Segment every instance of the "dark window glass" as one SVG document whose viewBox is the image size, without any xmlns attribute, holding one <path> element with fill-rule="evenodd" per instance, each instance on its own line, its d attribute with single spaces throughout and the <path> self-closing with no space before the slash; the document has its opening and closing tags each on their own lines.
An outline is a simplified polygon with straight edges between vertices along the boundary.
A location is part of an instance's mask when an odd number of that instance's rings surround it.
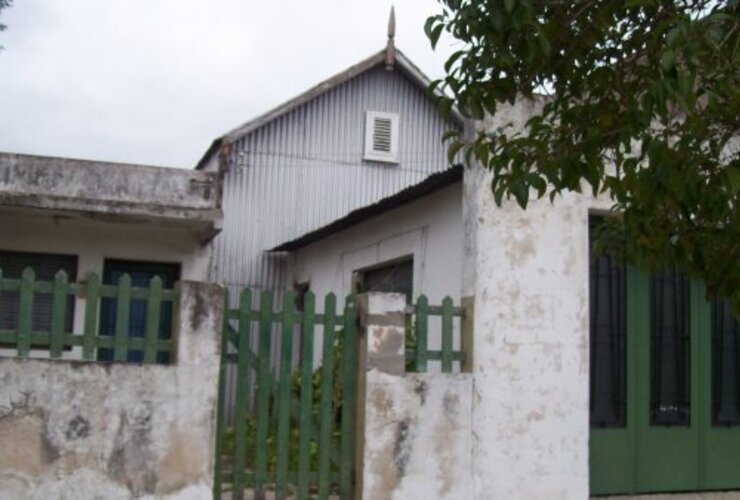
<svg viewBox="0 0 740 500">
<path fill-rule="evenodd" d="M 365 271 L 362 276 L 362 284 L 363 291 L 370 292 L 370 291 L 392 293 L 402 293 L 406 295 L 407 302 L 411 303 L 413 290 L 413 259 L 408 259 L 380 267 Z"/>
<path fill-rule="evenodd" d="M 626 303 L 625 269 L 619 263 L 614 252 L 606 251 L 596 255 L 594 245 L 597 240 L 596 229 L 601 219 L 592 216 L 590 220 L 590 410 L 590 422 L 592 427 L 624 427 L 626 423 Z"/>
<path fill-rule="evenodd" d="M 34 270 L 37 281 L 53 281 L 60 270 L 66 272 L 69 281 L 74 282 L 77 277 L 77 257 L 73 255 L 66 255 L 18 252 L 0 251 L 0 267 L 5 278 L 20 279 L 23 271 L 29 267 Z M 33 331 L 48 332 L 51 327 L 52 301 L 52 294 L 36 292 L 33 297 L 33 310 L 32 327 Z M 3 330 L 17 330 L 20 300 L 19 292 L 4 291 L 0 299 L 0 325 Z M 71 333 L 74 319 L 74 297 L 69 295 L 65 315 L 64 328 L 66 332 Z"/>
<path fill-rule="evenodd" d="M 715 301 L 712 305 L 712 339 L 713 343 L 712 358 L 713 371 L 712 375 L 713 425 L 730 426 L 740 425 L 740 322 L 732 316 L 729 302 L 721 302 Z"/>
<path fill-rule="evenodd" d="M 103 284 L 117 285 L 123 275 L 128 274 L 131 278 L 133 287 L 148 288 L 152 279 L 158 275 L 162 280 L 164 289 L 173 289 L 175 282 L 179 279 L 180 269 L 178 264 L 157 263 L 130 261 L 106 260 L 104 264 Z M 129 321 L 129 337 L 144 337 L 146 332 L 146 325 L 148 305 L 146 299 L 132 299 L 130 304 Z M 102 298 L 101 303 L 100 328 L 100 335 L 114 336 L 115 332 L 117 303 L 115 298 Z M 159 339 L 170 339 L 172 334 L 172 322 L 173 306 L 172 302 L 163 302 L 161 306 L 159 332 Z M 144 351 L 131 349 L 127 355 L 127 362 L 142 362 L 144 357 Z M 98 359 L 102 361 L 113 361 L 113 349 L 98 349 Z M 157 352 L 157 362 L 161 364 L 168 364 L 171 360 L 168 352 Z"/>
<path fill-rule="evenodd" d="M 690 378 L 689 309 L 689 280 L 684 274 L 670 270 L 651 276 L 650 288 L 651 366 L 651 389 L 650 408 L 652 425 L 677 426 L 688 426 L 690 422 L 690 397 L 689 382 Z"/>
</svg>

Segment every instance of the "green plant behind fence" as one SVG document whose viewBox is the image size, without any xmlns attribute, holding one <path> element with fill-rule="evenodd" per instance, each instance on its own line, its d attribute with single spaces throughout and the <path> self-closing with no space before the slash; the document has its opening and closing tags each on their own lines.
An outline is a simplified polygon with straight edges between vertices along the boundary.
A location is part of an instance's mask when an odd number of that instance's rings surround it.
<svg viewBox="0 0 740 500">
<path fill-rule="evenodd" d="M 82 360 L 95 360 L 97 349 L 112 349 L 114 361 L 125 361 L 130 350 L 143 351 L 143 363 L 157 363 L 157 353 L 169 353 L 170 359 L 174 359 L 174 340 L 160 338 L 159 331 L 162 303 L 174 303 L 178 297 L 174 290 L 164 290 L 160 279 L 155 277 L 148 288 L 133 287 L 129 276 L 125 274 L 117 285 L 104 285 L 97 274 L 89 273 L 84 283 L 70 283 L 64 270 L 57 273 L 54 281 L 37 281 L 33 269 L 26 268 L 19 279 L 4 278 L 0 269 L 0 347 L 15 349 L 17 357 L 28 358 L 33 351 L 35 357 L 47 352 L 50 359 L 60 359 L 65 350 L 80 347 Z M 131 337 L 128 322 L 132 301 L 145 301 L 147 315 L 144 337 Z M 99 329 L 100 302 L 105 299 L 115 300 L 117 314 L 112 335 L 101 335 Z M 74 314 L 74 307 L 69 307 L 75 299 L 84 307 L 84 322 L 81 334 L 70 331 L 71 320 L 69 316 Z M 48 328 L 40 330 L 34 328 L 40 316 L 49 317 Z"/>
</svg>

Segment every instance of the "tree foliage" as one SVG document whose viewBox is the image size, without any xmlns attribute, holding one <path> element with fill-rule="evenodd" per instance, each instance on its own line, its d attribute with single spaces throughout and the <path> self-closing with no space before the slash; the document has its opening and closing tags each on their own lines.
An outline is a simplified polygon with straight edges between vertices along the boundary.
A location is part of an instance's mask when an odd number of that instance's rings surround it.
<svg viewBox="0 0 740 500">
<path fill-rule="evenodd" d="M 12 4 L 12 0 L 0 0 L 0 14 L 3 9 L 4 9 L 8 7 Z M 7 28 L 6 24 L 0 23 L 0 32 L 5 31 Z M 2 45 L 0 45 L 0 49 L 2 49 Z"/>
<path fill-rule="evenodd" d="M 428 19 L 424 28 L 434 47 L 444 33 L 463 43 L 445 64 L 446 77 L 432 84 L 453 97 L 441 97 L 443 110 L 455 105 L 467 117 L 478 119 L 517 99 L 541 99 L 542 103 L 523 130 L 503 129 L 479 133 L 475 138 L 454 137 L 449 154 L 465 149 L 468 162 L 474 159 L 493 172 L 492 190 L 497 204 L 512 196 L 524 208 L 532 196 L 556 198 L 561 192 L 586 190 L 611 197 L 614 216 L 609 218 L 605 233 L 623 243 L 626 257 L 650 270 L 673 265 L 706 282 L 710 296 L 730 297 L 736 311 L 740 311 L 740 117 L 740 1 L 729 0 L 440 0 L 443 12 Z"/>
</svg>

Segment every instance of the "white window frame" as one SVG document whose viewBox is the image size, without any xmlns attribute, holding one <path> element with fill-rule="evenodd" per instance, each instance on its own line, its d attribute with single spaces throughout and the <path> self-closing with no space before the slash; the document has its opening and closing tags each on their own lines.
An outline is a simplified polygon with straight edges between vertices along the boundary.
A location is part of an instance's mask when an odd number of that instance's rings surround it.
<svg viewBox="0 0 740 500">
<path fill-rule="evenodd" d="M 395 113 L 372 111 L 366 111 L 365 130 L 364 160 L 398 164 L 398 134 L 399 115 Z M 380 151 L 373 149 L 373 143 L 374 127 L 376 118 L 387 119 L 391 121 L 391 133 L 390 152 Z"/>
</svg>

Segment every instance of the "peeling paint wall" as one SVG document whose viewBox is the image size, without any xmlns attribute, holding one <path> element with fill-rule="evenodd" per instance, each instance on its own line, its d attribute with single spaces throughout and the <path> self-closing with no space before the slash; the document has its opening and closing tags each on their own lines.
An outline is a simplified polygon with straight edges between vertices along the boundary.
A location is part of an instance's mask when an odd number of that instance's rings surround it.
<svg viewBox="0 0 740 500">
<path fill-rule="evenodd" d="M 193 499 L 210 498 L 212 485 L 212 463 L 223 300 L 222 287 L 192 282 L 182 282 L 180 290 L 180 306 L 176 321 L 178 342 L 177 363 L 169 366 L 63 361 L 0 359 L 0 499 L 96 498 L 164 498 Z"/>
<path fill-rule="evenodd" d="M 490 192 L 490 176 L 474 169 L 465 171 L 465 229 L 470 251 L 467 255 L 464 290 L 475 298 L 475 354 L 472 421 L 473 429 L 473 464 L 476 499 L 584 499 L 588 497 L 588 400 L 589 368 L 588 345 L 588 209 L 606 206 L 584 195 L 567 194 L 552 204 L 547 200 L 531 202 L 525 212 L 512 200 L 497 208 Z M 530 104 L 523 103 L 502 113 L 483 126 L 492 128 L 509 121 L 519 126 L 531 112 Z"/>
<path fill-rule="evenodd" d="M 359 307 L 366 344 L 361 401 L 359 421 L 362 429 L 360 488 L 363 499 L 383 500 L 420 499 L 465 499 L 473 497 L 471 474 L 471 410 L 472 382 L 470 374 L 404 374 L 404 315 L 405 299 L 403 295 L 370 293 L 359 297 Z"/>
</svg>

